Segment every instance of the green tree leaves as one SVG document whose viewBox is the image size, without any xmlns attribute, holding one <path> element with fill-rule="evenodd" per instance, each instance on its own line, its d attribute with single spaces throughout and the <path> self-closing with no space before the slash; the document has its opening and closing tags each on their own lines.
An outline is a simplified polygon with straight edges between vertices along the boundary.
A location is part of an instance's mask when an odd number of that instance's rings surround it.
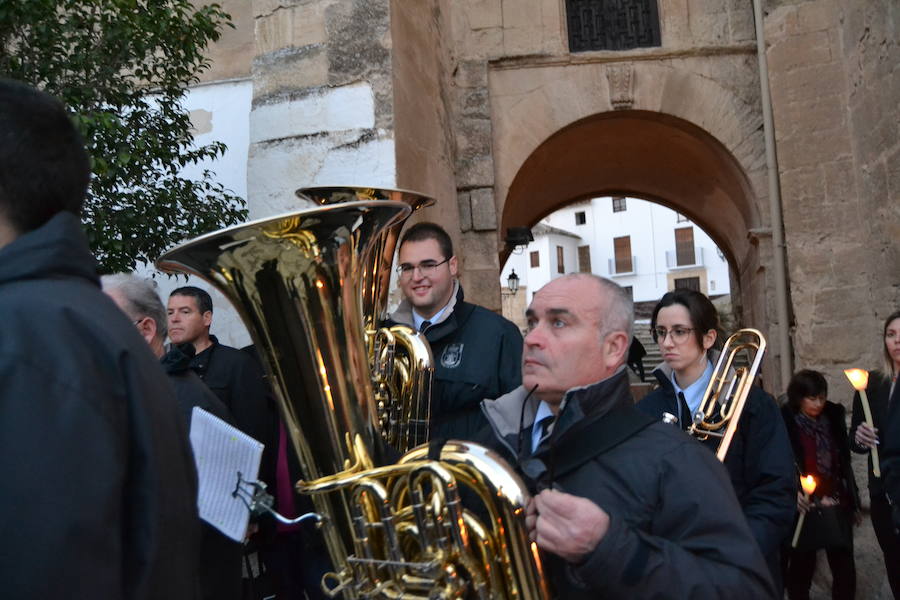
<svg viewBox="0 0 900 600">
<path fill-rule="evenodd" d="M 220 156 L 226 147 L 219 143 L 194 147 L 189 116 L 182 104 L 186 90 L 210 64 L 204 54 L 207 44 L 218 39 L 222 27 L 231 26 L 230 17 L 216 3 L 197 8 L 188 0 L 3 0 L 0 4 L 0 75 L 33 84 L 62 100 L 72 113 L 73 121 L 84 136 L 92 159 L 93 177 L 83 215 L 91 246 L 104 272 L 132 270 L 138 261 L 151 262 L 174 242 L 241 221 L 246 217 L 244 201 L 225 190 L 208 170 L 196 181 L 178 176 L 184 166 Z"/>
</svg>

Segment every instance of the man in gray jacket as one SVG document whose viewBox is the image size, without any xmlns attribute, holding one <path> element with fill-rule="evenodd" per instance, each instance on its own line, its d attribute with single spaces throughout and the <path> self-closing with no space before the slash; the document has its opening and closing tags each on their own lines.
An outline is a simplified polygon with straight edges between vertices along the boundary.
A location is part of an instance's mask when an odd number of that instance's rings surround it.
<svg viewBox="0 0 900 600">
<path fill-rule="evenodd" d="M 726 472 L 714 456 L 682 432 L 638 412 L 633 406 L 624 365 L 630 343 L 633 312 L 631 301 L 619 285 L 599 277 L 579 274 L 554 279 L 536 294 L 526 314 L 529 326 L 523 357 L 523 387 L 493 401 L 484 401 L 483 408 L 492 428 L 493 446 L 513 461 L 537 494 L 528 506 L 527 523 L 532 539 L 544 553 L 547 574 L 557 597 L 569 600 L 605 598 L 740 598 L 755 599 L 776 597 L 768 571 L 742 514 Z"/>
</svg>

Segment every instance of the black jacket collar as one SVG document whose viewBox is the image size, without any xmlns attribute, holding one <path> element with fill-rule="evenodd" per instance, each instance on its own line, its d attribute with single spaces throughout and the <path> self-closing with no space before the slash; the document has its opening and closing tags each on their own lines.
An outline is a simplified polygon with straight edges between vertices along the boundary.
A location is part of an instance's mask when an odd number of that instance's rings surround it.
<svg viewBox="0 0 900 600">
<path fill-rule="evenodd" d="M 99 287 L 99 278 L 97 274 L 96 262 L 90 251 L 87 240 L 77 216 L 68 212 L 60 212 L 40 227 L 22 235 L 9 244 L 0 249 L 0 284 L 23 280 L 71 277 L 85 279 Z"/>
</svg>

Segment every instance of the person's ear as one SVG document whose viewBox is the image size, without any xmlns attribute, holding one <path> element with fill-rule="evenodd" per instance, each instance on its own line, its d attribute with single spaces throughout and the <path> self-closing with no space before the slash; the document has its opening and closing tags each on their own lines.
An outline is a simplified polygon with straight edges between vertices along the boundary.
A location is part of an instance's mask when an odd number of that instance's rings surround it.
<svg viewBox="0 0 900 600">
<path fill-rule="evenodd" d="M 715 329 L 711 329 L 703 334 L 703 350 L 706 351 L 713 347 L 717 339 L 717 332 Z"/>
<path fill-rule="evenodd" d="M 450 273 L 455 278 L 458 274 L 458 259 L 454 254 L 448 261 Z"/>
<path fill-rule="evenodd" d="M 149 343 L 156 337 L 157 329 L 155 320 L 147 316 L 144 316 L 137 321 L 136 325 L 141 336 Z"/>
<path fill-rule="evenodd" d="M 624 331 L 616 331 L 607 335 L 604 341 L 606 359 L 607 365 L 612 366 L 624 363 L 630 346 L 630 340 Z"/>
<path fill-rule="evenodd" d="M 209 328 L 211 325 L 212 315 L 212 311 L 207 311 L 203 313 L 202 318 L 204 327 Z"/>
</svg>

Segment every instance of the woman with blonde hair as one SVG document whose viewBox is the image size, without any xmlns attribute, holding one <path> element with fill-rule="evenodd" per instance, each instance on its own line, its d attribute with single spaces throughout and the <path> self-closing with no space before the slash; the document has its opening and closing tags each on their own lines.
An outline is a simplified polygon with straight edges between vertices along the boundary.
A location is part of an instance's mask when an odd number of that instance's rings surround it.
<svg viewBox="0 0 900 600">
<path fill-rule="evenodd" d="M 870 449 L 875 446 L 883 447 L 888 439 L 887 425 L 890 402 L 900 370 L 900 309 L 889 315 L 884 324 L 882 341 L 883 345 L 884 371 L 871 371 L 866 392 L 870 406 L 874 427 L 870 427 L 865 421 L 859 393 L 855 392 L 850 433 L 852 451 L 870 454 L 868 461 L 870 505 L 872 524 L 882 551 L 889 582 L 895 598 L 900 598 L 900 538 L 892 521 L 892 508 L 883 479 L 874 475 Z M 900 406 L 895 406 L 890 409 L 900 411 Z"/>
</svg>

